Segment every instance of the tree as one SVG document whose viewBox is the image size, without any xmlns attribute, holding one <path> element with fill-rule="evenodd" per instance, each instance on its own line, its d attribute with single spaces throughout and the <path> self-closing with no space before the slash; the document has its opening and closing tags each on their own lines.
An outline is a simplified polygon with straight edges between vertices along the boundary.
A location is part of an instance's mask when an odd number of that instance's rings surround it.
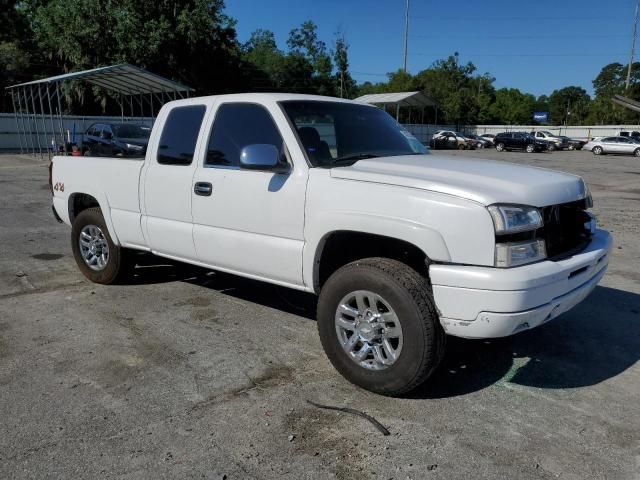
<svg viewBox="0 0 640 480">
<path fill-rule="evenodd" d="M 590 123 L 598 124 L 613 123 L 625 123 L 637 121 L 638 114 L 612 103 L 612 98 L 616 95 L 622 95 L 636 100 L 640 100 L 640 63 L 636 62 L 632 65 L 631 74 L 631 82 L 630 87 L 627 91 L 625 87 L 628 65 L 623 65 L 616 62 L 604 66 L 592 83 L 594 88 L 595 98 L 591 103 L 587 120 Z"/>
<path fill-rule="evenodd" d="M 335 95 L 335 87 L 332 76 L 333 67 L 330 56 L 328 55 L 325 42 L 318 39 L 317 30 L 317 26 L 310 20 L 304 22 L 300 27 L 291 30 L 287 42 L 291 54 L 295 54 L 300 55 L 312 64 L 314 88 L 319 95 Z"/>
<path fill-rule="evenodd" d="M 557 90 L 553 91 L 548 100 L 550 116 L 550 122 L 556 124 L 579 125 L 583 123 L 587 116 L 591 98 L 583 88 L 575 86 L 570 86 Z"/>
<path fill-rule="evenodd" d="M 340 97 L 350 97 L 351 93 L 354 89 L 355 83 L 349 72 L 349 68 L 348 51 L 349 47 L 344 34 L 341 30 L 338 30 L 335 35 L 333 54 L 333 60 L 337 69 L 336 76 L 337 90 L 339 91 Z"/>
<path fill-rule="evenodd" d="M 491 105 L 490 110 L 492 117 L 499 123 L 515 125 L 525 125 L 532 123 L 532 115 L 537 101 L 533 95 L 523 93 L 519 90 L 514 88 L 502 88 L 495 91 L 495 102 Z"/>
<path fill-rule="evenodd" d="M 473 120 L 469 114 L 473 111 L 469 108 L 470 100 L 474 94 L 474 90 L 471 80 L 476 68 L 471 62 L 464 65 L 459 64 L 458 52 L 444 60 L 438 60 L 429 68 L 420 72 L 416 75 L 415 86 L 421 89 L 438 104 L 438 110 L 443 113 L 440 122 L 455 123 L 468 122 Z"/>
<path fill-rule="evenodd" d="M 223 0 L 175 0 L 171 2 L 157 2 L 153 0 L 121 0 L 117 2 L 106 0 L 57 0 L 46 2 L 34 1 L 29 8 L 36 40 L 41 48 L 66 71 L 80 70 L 117 63 L 131 63 L 194 87 L 201 94 L 227 92 L 235 90 L 242 79 L 234 21 L 225 15 Z"/>
</svg>

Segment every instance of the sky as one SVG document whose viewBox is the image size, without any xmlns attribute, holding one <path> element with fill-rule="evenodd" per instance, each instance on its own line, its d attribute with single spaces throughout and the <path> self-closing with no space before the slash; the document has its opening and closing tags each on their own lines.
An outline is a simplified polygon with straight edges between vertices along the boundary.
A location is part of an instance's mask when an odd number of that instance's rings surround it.
<svg viewBox="0 0 640 480">
<path fill-rule="evenodd" d="M 416 73 L 457 51 L 461 62 L 474 62 L 478 73 L 489 73 L 496 78 L 495 87 L 514 87 L 537 96 L 570 85 L 580 86 L 593 93 L 592 81 L 604 65 L 614 62 L 629 63 L 636 0 L 410 0 L 408 60 L 407 68 L 410 73 Z M 357 81 L 384 81 L 387 73 L 402 67 L 406 0 L 226 0 L 226 13 L 237 20 L 238 39 L 244 43 L 257 28 L 272 30 L 281 49 L 285 50 L 289 31 L 309 19 L 317 25 L 320 38 L 330 46 L 338 29 L 344 32 L 349 44 L 350 71 Z M 640 60 L 640 42 L 638 42 L 636 58 Z"/>
</svg>

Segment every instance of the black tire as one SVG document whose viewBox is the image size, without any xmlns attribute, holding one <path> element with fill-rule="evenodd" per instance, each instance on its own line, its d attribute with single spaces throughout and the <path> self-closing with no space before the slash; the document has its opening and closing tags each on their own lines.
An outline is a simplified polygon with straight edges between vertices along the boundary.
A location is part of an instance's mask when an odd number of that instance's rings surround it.
<svg viewBox="0 0 640 480">
<path fill-rule="evenodd" d="M 439 365 L 445 350 L 445 333 L 441 326 L 427 279 L 408 266 L 395 260 L 376 257 L 355 261 L 337 270 L 326 282 L 319 297 L 317 319 L 320 338 L 326 354 L 338 372 L 351 382 L 370 391 L 389 396 L 402 395 L 418 387 L 429 378 Z M 395 363 L 381 370 L 372 370 L 363 367 L 349 357 L 340 344 L 336 330 L 335 317 L 339 303 L 346 295 L 359 290 L 368 290 L 384 298 L 394 310 L 402 328 L 403 344 L 401 352 Z"/>
<path fill-rule="evenodd" d="M 104 284 L 113 284 L 123 280 L 129 271 L 129 253 L 127 250 L 115 245 L 109 234 L 108 229 L 103 216 L 99 208 L 90 208 L 81 212 L 75 219 L 72 227 L 71 242 L 72 250 L 78 267 L 84 276 L 95 283 Z M 104 268 L 98 271 L 91 269 L 83 259 L 80 249 L 79 241 L 82 230 L 89 225 L 97 226 L 101 230 L 108 245 L 108 259 Z"/>
<path fill-rule="evenodd" d="M 459 144 L 458 147 L 459 150 L 463 150 L 467 149 L 467 146 L 464 144 Z"/>
<path fill-rule="evenodd" d="M 527 153 L 533 153 L 535 150 L 535 146 L 532 144 L 528 144 L 525 149 Z"/>
<path fill-rule="evenodd" d="M 603 153 L 603 148 L 599 146 L 595 146 L 592 150 L 592 153 L 595 155 L 602 155 Z"/>
<path fill-rule="evenodd" d="M 496 145 L 496 150 L 500 152 L 505 150 L 505 144 L 501 142 L 497 144 Z"/>
<path fill-rule="evenodd" d="M 634 155 L 637 157 L 640 157 L 640 148 L 639 148 L 634 151 Z"/>
<path fill-rule="evenodd" d="M 550 143 L 547 147 L 547 150 L 551 152 L 556 150 L 556 148 L 554 144 Z"/>
</svg>

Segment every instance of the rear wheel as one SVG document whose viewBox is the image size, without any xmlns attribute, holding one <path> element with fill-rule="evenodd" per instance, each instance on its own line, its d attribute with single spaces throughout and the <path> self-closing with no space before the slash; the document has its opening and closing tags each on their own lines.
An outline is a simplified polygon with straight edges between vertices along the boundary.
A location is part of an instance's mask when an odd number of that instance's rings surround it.
<svg viewBox="0 0 640 480">
<path fill-rule="evenodd" d="M 547 147 L 548 152 L 549 151 L 552 151 L 556 150 L 556 147 L 553 143 L 549 143 Z"/>
<path fill-rule="evenodd" d="M 535 148 L 533 144 L 528 144 L 525 149 L 527 153 L 533 153 L 535 149 Z"/>
<path fill-rule="evenodd" d="M 82 274 L 93 282 L 103 284 L 112 284 L 122 279 L 128 271 L 128 252 L 114 243 L 110 236 L 100 208 L 90 208 L 83 211 L 75 218 L 72 228 L 72 248 L 75 260 Z"/>
<path fill-rule="evenodd" d="M 498 143 L 496 146 L 496 150 L 500 152 L 504 151 L 505 147 L 504 143 Z"/>
<path fill-rule="evenodd" d="M 634 151 L 634 155 L 637 157 L 640 157 L 640 148 L 639 148 Z"/>
<path fill-rule="evenodd" d="M 600 155 L 604 152 L 603 151 L 602 147 L 598 146 L 597 146 L 592 149 L 592 153 L 595 155 Z"/>
<path fill-rule="evenodd" d="M 317 319 L 320 338 L 324 349 L 331 363 L 347 380 L 370 391 L 391 396 L 405 394 L 425 382 L 438 366 L 444 353 L 445 338 L 426 279 L 403 263 L 385 258 L 368 258 L 351 263 L 337 270 L 327 281 L 320 294 Z"/>
</svg>

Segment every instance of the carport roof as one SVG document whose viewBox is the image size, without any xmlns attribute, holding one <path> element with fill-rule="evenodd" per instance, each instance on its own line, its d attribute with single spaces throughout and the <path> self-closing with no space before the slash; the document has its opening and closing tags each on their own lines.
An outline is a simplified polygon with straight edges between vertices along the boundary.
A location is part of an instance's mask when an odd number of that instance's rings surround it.
<svg viewBox="0 0 640 480">
<path fill-rule="evenodd" d="M 44 84 L 51 84 L 71 80 L 79 79 L 103 88 L 126 95 L 134 95 L 148 93 L 175 92 L 186 92 L 193 91 L 193 89 L 130 64 L 119 64 L 65 74 L 32 81 L 11 86 L 6 89 Z"/>
<path fill-rule="evenodd" d="M 436 106 L 435 101 L 428 97 L 423 93 L 419 91 L 413 92 L 400 92 L 390 93 L 370 94 L 364 95 L 355 99 L 357 101 L 373 104 L 391 104 L 403 106 L 424 107 Z"/>
</svg>

